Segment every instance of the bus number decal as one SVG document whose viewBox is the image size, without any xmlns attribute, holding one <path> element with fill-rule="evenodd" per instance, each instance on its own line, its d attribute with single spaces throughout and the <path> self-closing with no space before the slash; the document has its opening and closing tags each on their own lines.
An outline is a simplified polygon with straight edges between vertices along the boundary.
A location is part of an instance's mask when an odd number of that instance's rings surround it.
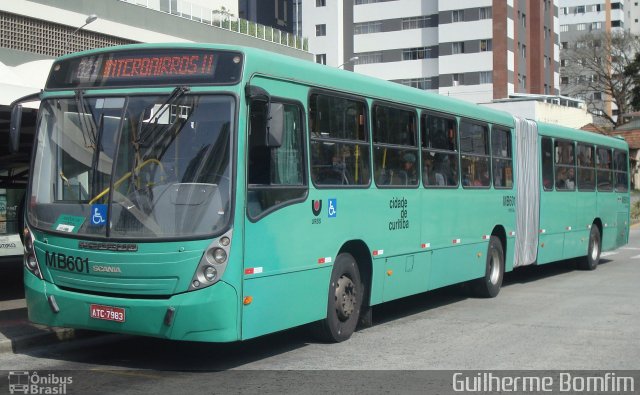
<svg viewBox="0 0 640 395">
<path fill-rule="evenodd" d="M 64 254 L 60 253 L 51 252 L 46 251 L 46 257 L 45 262 L 48 267 L 59 270 L 65 270 L 73 272 L 84 273 L 89 273 L 89 259 L 80 257 L 68 256 Z"/>
<path fill-rule="evenodd" d="M 397 211 L 399 218 L 394 221 L 389 221 L 388 226 L 389 230 L 401 230 L 409 228 L 408 211 L 408 200 L 404 197 L 395 197 L 390 200 L 389 205 L 390 210 L 399 210 Z"/>
<path fill-rule="evenodd" d="M 506 207 L 515 207 L 515 197 L 513 196 L 503 196 L 503 206 Z"/>
</svg>

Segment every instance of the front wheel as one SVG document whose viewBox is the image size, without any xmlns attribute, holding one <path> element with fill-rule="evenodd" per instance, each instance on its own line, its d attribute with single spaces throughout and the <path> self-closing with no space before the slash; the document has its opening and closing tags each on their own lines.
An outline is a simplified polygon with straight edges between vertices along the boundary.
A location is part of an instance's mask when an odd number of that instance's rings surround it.
<svg viewBox="0 0 640 395">
<path fill-rule="evenodd" d="M 589 238 L 587 254 L 586 257 L 581 258 L 577 266 L 582 270 L 592 270 L 596 269 L 599 262 L 601 251 L 601 239 L 600 232 L 598 226 L 592 225 Z"/>
<path fill-rule="evenodd" d="M 492 298 L 498 295 L 503 279 L 505 267 L 504 256 L 502 245 L 498 237 L 492 235 L 489 242 L 486 260 L 485 275 L 481 278 L 475 280 L 471 283 L 471 287 L 475 295 L 485 298 Z"/>
<path fill-rule="evenodd" d="M 327 317 L 318 323 L 317 333 L 321 340 L 328 342 L 341 342 L 350 338 L 354 331 L 358 322 L 363 298 L 363 289 L 357 264 L 352 255 L 348 253 L 343 253 L 338 255 L 332 270 L 328 296 L 327 313 Z"/>
</svg>

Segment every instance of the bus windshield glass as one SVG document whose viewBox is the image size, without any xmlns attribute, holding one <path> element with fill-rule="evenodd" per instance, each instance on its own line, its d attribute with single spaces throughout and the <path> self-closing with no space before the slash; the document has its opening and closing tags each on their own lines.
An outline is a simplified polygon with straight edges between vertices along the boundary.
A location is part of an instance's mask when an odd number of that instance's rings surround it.
<svg viewBox="0 0 640 395">
<path fill-rule="evenodd" d="M 186 95 L 184 91 L 175 90 L 171 95 L 116 97 L 86 97 L 80 92 L 70 98 L 45 100 L 41 107 L 38 125 L 31 194 L 27 210 L 29 222 L 39 229 L 105 238 L 164 238 L 204 236 L 220 232 L 227 226 L 230 216 L 231 143 L 234 126 L 235 103 L 232 97 L 224 95 Z"/>
</svg>

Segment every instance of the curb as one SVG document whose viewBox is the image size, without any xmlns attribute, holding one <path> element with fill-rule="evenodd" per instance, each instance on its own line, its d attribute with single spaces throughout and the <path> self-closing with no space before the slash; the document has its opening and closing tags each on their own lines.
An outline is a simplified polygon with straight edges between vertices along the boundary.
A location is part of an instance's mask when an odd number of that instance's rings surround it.
<svg viewBox="0 0 640 395">
<path fill-rule="evenodd" d="M 12 338 L 6 338 L 0 339 L 0 354 L 9 353 L 16 353 L 25 351 L 33 348 L 52 345 L 69 342 L 73 340 L 82 339 L 96 336 L 100 334 L 99 332 L 94 332 L 86 330 L 77 330 L 69 328 L 56 328 L 49 329 L 45 332 L 28 334 Z"/>
</svg>

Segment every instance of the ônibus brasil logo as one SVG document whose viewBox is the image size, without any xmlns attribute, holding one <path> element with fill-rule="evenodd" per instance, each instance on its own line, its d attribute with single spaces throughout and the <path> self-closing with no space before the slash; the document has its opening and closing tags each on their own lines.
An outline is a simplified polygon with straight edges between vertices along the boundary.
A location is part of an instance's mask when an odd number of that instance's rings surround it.
<svg viewBox="0 0 640 395">
<path fill-rule="evenodd" d="M 43 375 L 39 375 L 38 372 L 20 371 L 10 371 L 8 376 L 9 390 L 10 394 L 66 394 L 68 385 L 72 384 L 73 380 L 71 376 L 60 376 L 54 373 L 50 373 Z"/>
</svg>

